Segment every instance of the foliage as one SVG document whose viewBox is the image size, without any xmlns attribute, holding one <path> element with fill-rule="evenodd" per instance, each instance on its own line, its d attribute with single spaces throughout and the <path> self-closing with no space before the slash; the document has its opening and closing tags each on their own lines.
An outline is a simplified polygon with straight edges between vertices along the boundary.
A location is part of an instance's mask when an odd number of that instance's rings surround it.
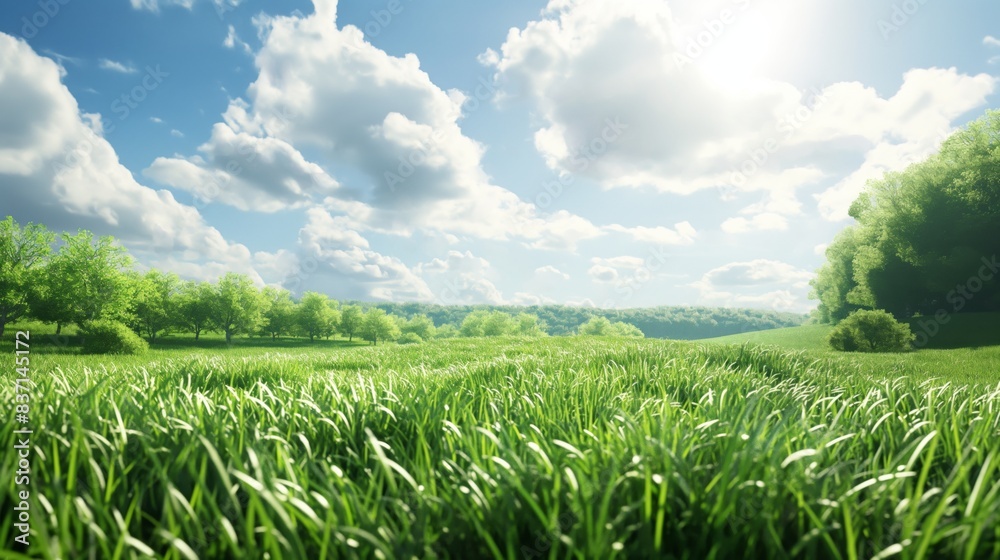
<svg viewBox="0 0 1000 560">
<path fill-rule="evenodd" d="M 350 342 L 355 334 L 359 332 L 363 321 L 363 313 L 360 307 L 353 305 L 347 305 L 342 308 L 341 313 L 340 322 L 337 329 L 343 334 L 348 336 Z"/>
<path fill-rule="evenodd" d="M 394 340 L 399 337 L 401 333 L 393 316 L 386 314 L 383 310 L 376 308 L 371 308 L 365 314 L 360 329 L 360 333 L 364 340 L 370 341 L 373 345 L 377 345 L 378 341 L 389 341 Z"/>
<path fill-rule="evenodd" d="M 559 305 L 527 306 L 451 305 L 447 306 L 419 303 L 387 303 L 369 304 L 357 302 L 362 307 L 378 307 L 390 313 L 409 318 L 415 315 L 426 315 L 440 328 L 444 325 L 452 325 L 459 329 L 468 316 L 480 311 L 472 322 L 482 321 L 482 312 L 498 311 L 514 316 L 522 313 L 537 316 L 541 330 L 552 336 L 575 334 L 579 326 L 595 316 L 605 317 L 613 322 L 624 322 L 636 326 L 648 337 L 690 340 L 801 325 L 807 318 L 802 315 L 763 310 L 697 307 L 693 306 L 628 309 L 601 309 Z M 471 325 L 466 333 L 474 333 L 479 331 Z M 463 334 L 463 336 L 483 336 L 479 334 Z"/>
<path fill-rule="evenodd" d="M 263 333 L 274 339 L 280 336 L 289 334 L 293 331 L 296 321 L 297 312 L 296 305 L 288 290 L 266 286 L 262 291 L 262 296 L 265 302 L 264 307 L 263 319 L 261 328 Z"/>
<path fill-rule="evenodd" d="M 202 331 L 209 328 L 213 314 L 213 308 L 215 297 L 215 292 L 213 286 L 206 282 L 198 282 L 188 281 L 181 285 L 175 298 L 175 325 L 179 328 L 195 335 L 195 340 L 199 339 Z"/>
<path fill-rule="evenodd" d="M 43 267 L 50 252 L 55 236 L 43 226 L 30 223 L 22 228 L 10 216 L 0 222 L 0 340 L 2 338 L 6 324 L 17 320 L 28 314 L 30 295 L 36 283 L 40 281 L 44 275 Z"/>
<path fill-rule="evenodd" d="M 598 336 L 633 337 L 644 337 L 643 333 L 639 328 L 627 323 L 621 322 L 617 322 L 613 323 L 604 317 L 594 317 L 579 327 L 579 335 Z"/>
<path fill-rule="evenodd" d="M 402 345 L 409 344 L 419 344 L 425 341 L 419 335 L 414 332 L 408 332 L 402 334 L 396 341 L 397 343 Z"/>
<path fill-rule="evenodd" d="M 155 342 L 157 335 L 166 330 L 177 323 L 176 314 L 176 300 L 181 284 L 180 279 L 174 274 L 161 272 L 152 268 L 143 275 L 135 278 L 135 294 L 132 304 L 132 313 L 136 327 L 136 331 L 146 335 L 150 343 Z"/>
<path fill-rule="evenodd" d="M 313 340 L 317 337 L 323 337 L 328 336 L 335 332 L 340 319 L 339 312 L 332 307 L 337 302 L 331 302 L 327 295 L 314 292 L 306 292 L 297 308 L 297 321 L 301 333 Z"/>
<path fill-rule="evenodd" d="M 407 320 L 401 320 L 399 326 L 400 330 L 403 335 L 410 334 L 414 334 L 422 340 L 429 340 L 435 336 L 435 326 L 431 319 L 424 315 L 416 315 Z"/>
<path fill-rule="evenodd" d="M 141 354 L 147 351 L 149 347 L 146 341 L 141 338 L 131 329 L 123 323 L 111 320 L 98 320 L 86 322 L 80 326 L 79 333 L 83 338 L 82 353 L 87 354 Z"/>
<path fill-rule="evenodd" d="M 210 309 L 210 319 L 215 327 L 224 333 L 227 342 L 231 342 L 233 335 L 243 333 L 252 333 L 259 327 L 262 321 L 265 302 L 252 280 L 248 276 L 230 272 L 225 274 L 213 288 Z"/>
<path fill-rule="evenodd" d="M 889 172 L 870 182 L 851 207 L 850 214 L 858 223 L 839 234 L 827 251 L 827 261 L 813 281 L 813 297 L 819 300 L 818 316 L 823 321 L 836 323 L 857 309 L 883 309 L 898 317 L 911 317 L 917 314 L 934 315 L 939 309 L 951 312 L 980 312 L 1000 310 L 1000 281 L 996 281 L 997 240 L 1000 236 L 1000 111 L 992 111 L 946 140 L 937 154 L 900 172 Z"/>
<path fill-rule="evenodd" d="M 135 294 L 136 285 L 127 273 L 134 260 L 114 238 L 107 236 L 95 240 L 92 232 L 82 231 L 75 235 L 64 233 L 61 237 L 63 244 L 46 267 L 47 293 L 56 295 L 49 315 L 42 319 L 64 324 L 73 323 L 82 326 L 83 322 L 107 319 L 123 321 L 129 319 L 129 309 Z"/>
<path fill-rule="evenodd" d="M 829 336 L 829 344 L 835 349 L 840 351 L 863 352 L 899 352 L 909 350 L 915 337 L 908 324 L 898 322 L 891 314 L 881 310 L 860 310 L 853 313 L 834 327 Z"/>
</svg>

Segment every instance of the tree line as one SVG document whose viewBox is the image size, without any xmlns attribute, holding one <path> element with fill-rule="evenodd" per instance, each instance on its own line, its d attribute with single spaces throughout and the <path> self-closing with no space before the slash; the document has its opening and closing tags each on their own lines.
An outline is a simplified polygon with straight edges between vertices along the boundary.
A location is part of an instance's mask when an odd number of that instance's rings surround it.
<svg viewBox="0 0 1000 560">
<path fill-rule="evenodd" d="M 842 231 L 826 250 L 827 261 L 812 282 L 814 298 L 820 301 L 815 315 L 822 322 L 837 323 L 859 310 L 885 310 L 900 319 L 954 313 L 1000 311 L 1000 283 L 997 256 L 1000 251 L 1000 111 L 991 111 L 947 139 L 938 153 L 899 172 L 889 172 L 879 179 L 870 180 L 862 194 L 853 202 L 849 214 L 858 222 Z"/>
<path fill-rule="evenodd" d="M 58 335 L 67 324 L 82 327 L 101 320 L 122 323 L 152 343 L 168 333 L 190 333 L 197 341 L 204 332 L 220 332 L 229 343 L 234 336 L 305 337 L 314 340 L 341 334 L 350 341 L 357 337 L 375 344 L 383 341 L 420 342 L 434 338 L 548 335 L 548 325 L 535 314 L 522 312 L 509 313 L 494 309 L 477 309 L 452 322 L 436 322 L 426 314 L 398 315 L 375 305 L 342 304 L 322 293 L 307 292 L 297 299 L 287 290 L 269 285 L 259 289 L 248 275 L 228 272 L 215 282 L 182 280 L 178 275 L 154 269 L 138 270 L 134 259 L 112 236 L 96 238 L 90 231 L 57 235 L 41 225 L 31 224 L 21 227 L 10 215 L 0 223 L 0 337 L 7 325 L 26 318 L 55 325 Z M 580 334 L 611 336 L 644 336 L 634 325 L 606 321 L 580 326 Z"/>
</svg>

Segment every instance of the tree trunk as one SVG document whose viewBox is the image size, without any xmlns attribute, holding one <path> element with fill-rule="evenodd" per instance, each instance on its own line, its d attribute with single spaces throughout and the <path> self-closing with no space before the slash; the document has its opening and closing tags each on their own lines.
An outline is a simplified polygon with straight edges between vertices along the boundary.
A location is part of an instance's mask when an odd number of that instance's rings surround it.
<svg viewBox="0 0 1000 560">
<path fill-rule="evenodd" d="M 227 344 L 231 344 L 232 335 L 232 331 L 226 328 L 225 332 L 225 336 Z"/>
<path fill-rule="evenodd" d="M 353 333 L 349 333 L 349 342 L 352 342 L 353 340 Z"/>
<path fill-rule="evenodd" d="M 57 329 L 55 334 L 60 336 L 62 327 L 62 322 L 57 322 Z"/>
<path fill-rule="evenodd" d="M 200 328 L 196 328 L 195 331 L 195 341 L 197 341 L 199 340 L 200 332 L 201 329 Z"/>
</svg>

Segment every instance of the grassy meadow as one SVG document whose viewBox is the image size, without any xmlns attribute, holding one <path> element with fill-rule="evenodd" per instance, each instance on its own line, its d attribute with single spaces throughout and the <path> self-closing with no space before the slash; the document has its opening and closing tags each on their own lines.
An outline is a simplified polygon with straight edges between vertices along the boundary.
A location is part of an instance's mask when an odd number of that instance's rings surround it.
<svg viewBox="0 0 1000 560">
<path fill-rule="evenodd" d="M 1000 558 L 1000 352 L 997 348 L 934 350 L 873 358 L 767 346 L 575 337 L 440 340 L 418 345 L 367 347 L 364 343 L 249 340 L 229 348 L 210 336 L 195 349 L 190 341 L 171 339 L 142 357 L 79 356 L 56 340 L 39 344 L 33 356 L 31 558 L 684 558 Z M 741 337 L 800 341 L 805 348 L 821 329 L 808 326 Z M 3 420 L 7 449 L 15 445 L 13 414 Z M 0 468 L 11 482 L 17 457 L 6 453 Z M 0 537 L 11 543 L 14 519 L 3 516 Z M 2 398 L 12 401 L 12 372 L 6 374 Z M 2 497 L 4 512 L 14 507 L 11 485 Z M 0 350 L 14 355 L 9 341 Z"/>
</svg>

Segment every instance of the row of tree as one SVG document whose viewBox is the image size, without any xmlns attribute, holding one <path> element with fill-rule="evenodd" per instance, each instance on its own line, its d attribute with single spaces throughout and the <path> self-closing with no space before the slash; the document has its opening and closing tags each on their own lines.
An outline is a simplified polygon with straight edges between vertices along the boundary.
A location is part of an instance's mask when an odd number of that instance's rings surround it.
<svg viewBox="0 0 1000 560">
<path fill-rule="evenodd" d="M 1000 111 L 992 111 L 946 140 L 937 154 L 900 172 L 889 172 L 879 179 L 871 181 L 849 210 L 857 223 L 840 233 L 826 251 L 827 261 L 813 281 L 813 297 L 819 300 L 817 315 L 822 322 L 837 323 L 860 309 L 883 309 L 900 318 L 947 312 L 1000 311 L 1000 279 L 993 278 L 997 275 L 996 257 L 1000 251 Z"/>
<path fill-rule="evenodd" d="M 351 340 L 356 336 L 376 344 L 389 339 L 415 343 L 435 337 L 546 336 L 547 324 L 534 314 L 482 309 L 467 313 L 460 322 L 435 325 L 435 321 L 423 313 L 403 317 L 376 306 L 343 305 L 324 294 L 309 291 L 296 301 L 288 290 L 267 286 L 260 290 L 248 276 L 229 272 L 215 282 L 182 281 L 177 275 L 153 269 L 137 272 L 133 258 L 112 237 L 95 238 L 90 232 L 56 235 L 41 225 L 30 224 L 22 228 L 10 216 L 0 223 L 0 337 L 7 324 L 27 317 L 56 325 L 57 334 L 70 323 L 81 326 L 93 321 L 108 320 L 124 323 L 151 342 L 170 332 L 192 333 L 197 341 L 205 331 L 223 332 L 228 343 L 236 335 L 300 336 L 313 340 L 340 334 Z M 582 329 L 581 334 L 612 334 L 616 332 L 643 335 L 636 327 L 620 326 L 617 331 L 592 332 Z"/>
</svg>

